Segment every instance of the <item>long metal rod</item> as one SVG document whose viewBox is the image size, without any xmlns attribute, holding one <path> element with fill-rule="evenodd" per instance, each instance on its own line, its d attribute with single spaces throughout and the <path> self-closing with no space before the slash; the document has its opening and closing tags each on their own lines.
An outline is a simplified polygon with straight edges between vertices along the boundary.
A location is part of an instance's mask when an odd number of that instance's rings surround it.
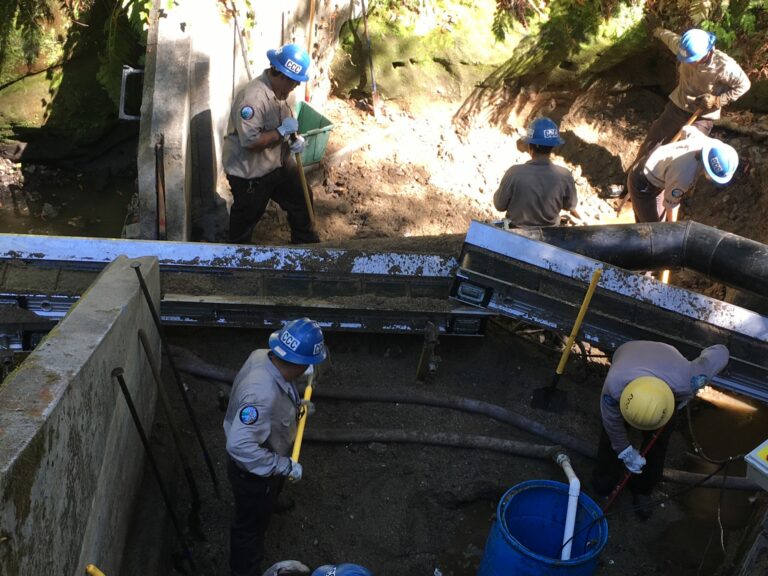
<svg viewBox="0 0 768 576">
<path fill-rule="evenodd" d="M 167 358 L 172 369 L 173 374 L 193 426 L 194 431 L 199 443 L 212 480 L 217 498 L 220 497 L 218 481 L 215 472 L 209 453 L 207 449 L 197 420 L 188 397 L 187 389 L 176 366 L 172 355 L 163 333 L 161 323 L 145 281 L 140 269 L 141 265 L 139 262 L 134 262 L 130 265 L 135 271 L 144 297 L 159 335 L 163 351 Z"/>
<path fill-rule="evenodd" d="M 186 539 L 173 509 L 168 492 L 164 484 L 156 461 L 154 457 L 147 437 L 145 433 L 123 375 L 125 370 L 121 367 L 117 367 L 112 370 L 111 374 L 112 378 L 116 379 L 121 389 L 137 431 L 139 435 L 157 482 L 163 499 L 175 529 L 185 552 L 192 562 L 191 549 L 187 544 Z"/>
<path fill-rule="evenodd" d="M 138 329 L 138 336 L 150 367 L 154 381 L 156 385 L 159 399 L 169 425 L 176 450 L 179 456 L 185 477 L 189 487 L 191 497 L 190 524 L 199 529 L 200 498 L 196 482 L 184 450 L 182 439 L 172 413 L 169 400 L 164 388 L 159 367 L 153 355 L 147 335 L 143 329 Z"/>
</svg>

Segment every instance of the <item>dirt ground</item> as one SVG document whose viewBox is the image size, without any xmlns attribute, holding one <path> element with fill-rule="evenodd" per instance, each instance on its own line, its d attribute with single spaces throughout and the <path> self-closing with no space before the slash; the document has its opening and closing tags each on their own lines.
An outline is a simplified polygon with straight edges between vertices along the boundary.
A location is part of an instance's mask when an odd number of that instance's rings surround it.
<svg viewBox="0 0 768 576">
<path fill-rule="evenodd" d="M 459 576 L 476 574 L 500 496 L 509 488 L 528 479 L 564 480 L 564 474 L 553 462 L 482 450 L 381 442 L 325 443 L 306 441 L 300 453 L 305 475 L 300 483 L 286 486 L 283 495 L 290 508 L 275 515 L 268 534 L 266 566 L 284 559 L 300 560 L 311 567 L 330 562 L 358 562 L 380 575 L 394 574 Z M 551 442 L 486 417 L 447 409 L 398 403 L 349 402 L 323 399 L 321 391 L 355 388 L 389 390 L 414 389 L 489 401 L 594 445 L 599 435 L 599 392 L 608 362 L 597 349 L 586 366 L 574 356 L 560 384 L 568 399 L 565 412 L 558 414 L 530 408 L 531 391 L 549 383 L 560 356 L 556 350 L 508 333 L 509 324 L 494 322 L 485 338 L 442 338 L 441 363 L 435 377 L 425 384 L 417 383 L 414 376 L 423 340 L 413 336 L 329 334 L 332 362 L 319 381 L 315 398 L 316 411 L 307 426 L 316 430 L 384 429 L 474 434 L 547 445 Z M 622 494 L 609 517 L 609 538 L 595 574 L 604 575 L 676 574 L 680 576 L 717 574 L 722 561 L 738 553 L 747 523 L 762 509 L 750 494 L 704 489 L 688 490 L 685 486 L 662 484 L 654 495 L 659 501 L 654 516 L 644 523 L 634 516 L 630 495 Z M 195 459 L 195 472 L 202 497 L 202 513 L 205 541 L 194 541 L 194 558 L 204 574 L 227 576 L 228 526 L 232 504 L 227 480 L 219 393 L 227 394 L 229 387 L 188 375 L 194 405 L 223 489 L 221 502 L 215 499 L 202 459 Z M 694 422 L 706 451 L 718 457 L 753 447 L 766 429 L 764 417 L 724 412 L 702 401 L 696 405 Z M 265 345 L 267 332 L 174 330 L 171 341 L 193 352 L 203 361 L 236 371 L 253 347 Z M 691 455 L 684 424 L 674 436 L 667 463 L 670 467 L 707 472 L 706 463 Z M 569 451 L 584 491 L 590 495 L 591 460 Z M 727 426 L 734 431 L 727 443 L 705 432 L 712 426 Z M 182 513 L 190 500 L 182 477 L 174 489 Z M 733 467 L 731 474 L 743 475 L 744 469 Z M 190 434 L 190 453 L 197 449 Z"/>
</svg>

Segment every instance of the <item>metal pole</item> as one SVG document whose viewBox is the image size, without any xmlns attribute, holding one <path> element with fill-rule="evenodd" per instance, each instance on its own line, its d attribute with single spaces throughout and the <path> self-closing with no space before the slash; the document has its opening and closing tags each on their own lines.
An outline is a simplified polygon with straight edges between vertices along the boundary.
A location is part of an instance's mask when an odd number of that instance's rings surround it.
<svg viewBox="0 0 768 576">
<path fill-rule="evenodd" d="M 172 507 L 169 495 L 162 480 L 160 472 L 151 450 L 149 442 L 143 428 L 138 414 L 123 376 L 124 372 L 123 367 L 117 367 L 112 370 L 111 375 L 118 383 L 122 391 L 132 418 L 144 448 L 147 457 L 159 486 L 161 494 L 182 545 L 191 562 L 191 550 L 188 545 Z"/>
<path fill-rule="evenodd" d="M 162 349 L 167 358 L 172 369 L 173 374 L 191 421 L 196 436 L 201 447 L 206 464 L 213 482 L 216 497 L 220 498 L 219 486 L 212 462 L 206 446 L 187 394 L 187 387 L 183 382 L 174 361 L 166 340 L 163 334 L 159 316 L 155 308 L 147 287 L 146 283 L 140 269 L 142 263 L 138 262 L 134 262 L 130 265 L 135 271 L 143 294 L 149 309 L 160 338 Z"/>
<path fill-rule="evenodd" d="M 138 329 L 138 335 L 148 361 L 158 392 L 161 405 L 168 421 L 175 447 L 180 459 L 184 474 L 188 483 L 192 502 L 189 519 L 189 523 L 199 531 L 200 518 L 199 514 L 200 506 L 200 501 L 198 489 L 184 450 L 182 440 L 172 414 L 169 400 L 163 386 L 160 370 L 152 354 L 150 344 L 147 336 L 143 329 Z"/>
</svg>

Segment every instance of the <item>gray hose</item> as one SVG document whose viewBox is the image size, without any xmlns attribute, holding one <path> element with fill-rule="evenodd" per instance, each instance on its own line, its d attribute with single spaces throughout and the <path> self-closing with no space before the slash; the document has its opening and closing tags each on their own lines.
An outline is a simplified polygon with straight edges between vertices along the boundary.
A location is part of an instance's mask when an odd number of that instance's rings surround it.
<svg viewBox="0 0 768 576">
<path fill-rule="evenodd" d="M 442 394 L 435 394 L 409 389 L 398 390 L 350 389 L 330 389 L 322 387 L 313 391 L 313 397 L 349 401 L 371 401 L 393 403 L 407 403 L 449 408 L 487 416 L 545 438 L 591 459 L 596 459 L 597 451 L 592 445 L 562 433 L 550 430 L 539 423 L 494 404 L 472 399 Z M 698 484 L 705 487 L 752 491 L 760 489 L 745 477 L 730 477 L 715 476 L 706 480 L 707 475 L 665 468 L 663 478 L 668 482 L 691 485 Z M 206 363 L 187 351 L 176 349 L 173 353 L 178 356 L 177 368 L 193 375 L 231 385 L 236 372 Z M 416 442 L 416 440 L 403 440 L 402 431 L 377 430 L 374 435 L 366 436 L 349 431 L 327 431 L 327 438 L 313 438 L 311 428 L 305 430 L 305 437 L 310 440 L 328 442 Z M 468 447 L 465 440 L 460 440 L 459 447 Z M 338 432 L 339 436 L 335 439 L 330 439 Z M 391 439 L 387 440 L 387 434 L 391 434 Z"/>
<path fill-rule="evenodd" d="M 380 429 L 318 429 L 309 427 L 305 430 L 304 439 L 317 442 L 338 443 L 368 443 L 372 442 L 393 443 L 411 443 L 453 447 L 481 449 L 534 458 L 545 459 L 551 459 L 556 454 L 563 451 L 562 447 L 554 445 L 550 446 L 484 436 L 441 432 L 432 432 Z"/>
</svg>

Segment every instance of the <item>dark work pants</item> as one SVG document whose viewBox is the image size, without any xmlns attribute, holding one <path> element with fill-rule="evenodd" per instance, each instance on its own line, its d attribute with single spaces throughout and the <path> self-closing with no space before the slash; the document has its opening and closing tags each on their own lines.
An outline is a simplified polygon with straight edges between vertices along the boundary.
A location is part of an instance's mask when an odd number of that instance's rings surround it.
<svg viewBox="0 0 768 576">
<path fill-rule="evenodd" d="M 290 162 L 286 165 L 262 177 L 253 179 L 245 179 L 230 175 L 227 175 L 234 201 L 230 210 L 229 229 L 229 242 L 234 243 L 249 243 L 255 226 L 264 214 L 270 199 L 274 201 L 287 212 L 291 233 L 291 242 L 295 244 L 318 242 L 319 238 L 312 224 L 308 211 L 298 169 L 294 162 Z M 312 194 L 310 189 L 310 200 Z"/>
<path fill-rule="evenodd" d="M 664 197 L 662 189 L 654 186 L 648 181 L 643 172 L 643 163 L 636 166 L 629 172 L 627 180 L 627 189 L 630 195 L 635 216 L 635 221 L 639 223 L 644 222 L 659 222 L 665 211 L 663 204 Z"/>
<path fill-rule="evenodd" d="M 640 475 L 633 474 L 628 484 L 629 489 L 633 494 L 644 495 L 650 495 L 653 489 L 662 479 L 665 459 L 669 442 L 676 423 L 676 414 L 674 414 L 659 438 L 645 457 L 647 462 Z M 595 492 L 601 496 L 608 496 L 623 477 L 627 469 L 614 450 L 605 429 L 602 426 L 597 462 L 592 474 L 592 485 Z M 642 444 L 639 449 L 641 453 L 656 431 L 644 431 Z"/>
<path fill-rule="evenodd" d="M 661 115 L 652 125 L 645 139 L 639 149 L 632 166 L 642 161 L 643 165 L 645 159 L 653 150 L 659 146 L 670 142 L 677 133 L 689 120 L 693 114 L 680 108 L 669 99 Z M 712 130 L 713 124 L 713 120 L 703 119 L 697 119 L 692 125 L 704 134 L 708 136 Z"/>
<path fill-rule="evenodd" d="M 242 470 L 229 457 L 227 471 L 234 498 L 235 514 L 230 530 L 230 568 L 233 575 L 242 576 L 261 576 L 261 565 L 264 555 L 264 541 L 267 528 L 278 496 L 284 481 L 284 477 L 261 477 Z"/>
</svg>

